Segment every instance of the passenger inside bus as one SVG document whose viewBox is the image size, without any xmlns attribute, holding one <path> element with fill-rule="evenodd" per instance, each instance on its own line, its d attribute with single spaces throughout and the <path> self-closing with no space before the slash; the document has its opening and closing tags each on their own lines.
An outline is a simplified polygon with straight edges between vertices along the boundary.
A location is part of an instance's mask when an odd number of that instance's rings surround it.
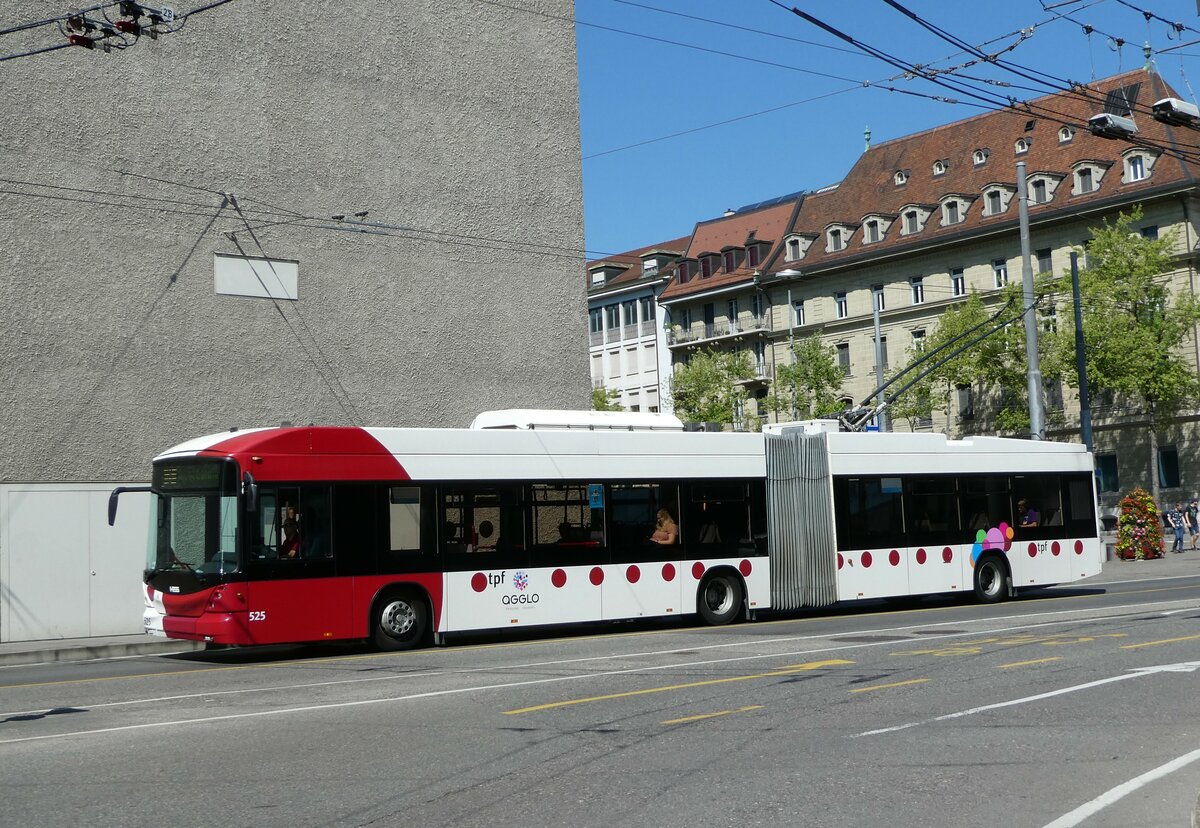
<svg viewBox="0 0 1200 828">
<path fill-rule="evenodd" d="M 289 558 L 293 559 L 299 557 L 300 541 L 300 536 L 298 528 L 298 522 L 293 518 L 288 518 L 283 525 L 283 540 L 279 549 L 279 557 L 282 559 Z"/>
<path fill-rule="evenodd" d="M 1019 499 L 1017 505 L 1019 520 L 1019 526 L 1028 528 L 1039 526 L 1040 518 L 1039 514 L 1036 509 L 1029 505 L 1025 499 Z"/>
<path fill-rule="evenodd" d="M 678 526 L 667 510 L 664 508 L 658 510 L 656 521 L 656 529 L 649 539 L 653 542 L 662 545 L 666 545 L 675 544 L 678 539 Z"/>
</svg>

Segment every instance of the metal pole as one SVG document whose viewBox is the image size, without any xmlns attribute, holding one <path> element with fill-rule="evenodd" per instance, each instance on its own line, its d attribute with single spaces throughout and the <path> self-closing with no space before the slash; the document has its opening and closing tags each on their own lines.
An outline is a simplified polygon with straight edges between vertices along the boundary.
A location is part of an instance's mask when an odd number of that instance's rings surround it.
<svg viewBox="0 0 1200 828">
<path fill-rule="evenodd" d="M 1037 317 L 1032 308 L 1034 302 L 1033 275 L 1031 258 L 1025 162 L 1017 162 L 1017 169 L 1021 250 L 1022 256 L 1023 308 L 1026 339 L 1027 374 L 1031 439 L 1040 440 L 1045 439 L 1045 422 L 1042 377 L 1038 352 Z"/>
<path fill-rule="evenodd" d="M 797 402 L 795 373 L 796 369 L 796 357 L 794 337 L 796 320 L 795 315 L 795 308 L 792 299 L 792 294 L 790 286 L 787 291 L 789 322 L 789 341 L 791 373 L 791 421 L 795 423 L 797 416 Z"/>
<path fill-rule="evenodd" d="M 884 370 L 882 358 L 882 347 L 880 327 L 879 294 L 872 292 L 874 334 L 875 340 L 875 356 L 877 387 L 882 386 L 884 382 Z M 881 432 L 888 431 L 888 416 L 885 409 L 877 411 L 877 425 Z"/>
<path fill-rule="evenodd" d="M 1070 262 L 1075 333 L 1075 346 L 1077 369 L 1079 380 L 1078 391 L 1079 395 L 1081 435 L 1088 452 L 1093 451 L 1093 437 L 1090 407 L 1090 397 L 1087 379 L 1085 347 L 1082 320 L 1080 288 L 1078 264 L 1078 254 L 1073 251 L 1070 255 Z"/>
</svg>

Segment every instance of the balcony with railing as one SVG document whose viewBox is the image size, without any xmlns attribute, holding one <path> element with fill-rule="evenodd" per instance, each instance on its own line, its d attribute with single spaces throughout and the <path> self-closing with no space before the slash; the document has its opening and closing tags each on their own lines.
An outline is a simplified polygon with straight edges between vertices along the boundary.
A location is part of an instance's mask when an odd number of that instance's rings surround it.
<svg viewBox="0 0 1200 828">
<path fill-rule="evenodd" d="M 686 345 L 714 341 L 768 331 L 768 319 L 764 316 L 750 316 L 732 320 L 721 321 L 710 323 L 693 323 L 688 329 L 676 326 L 669 329 L 667 339 L 669 346 Z"/>
</svg>

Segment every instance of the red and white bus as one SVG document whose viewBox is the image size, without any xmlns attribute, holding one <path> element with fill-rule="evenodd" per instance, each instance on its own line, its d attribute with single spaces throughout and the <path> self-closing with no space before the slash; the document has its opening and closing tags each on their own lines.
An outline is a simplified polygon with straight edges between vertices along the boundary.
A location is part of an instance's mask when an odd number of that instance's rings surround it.
<svg viewBox="0 0 1200 828">
<path fill-rule="evenodd" d="M 816 425 L 764 434 L 617 430 L 612 428 L 412 429 L 340 427 L 275 428 L 228 432 L 192 440 L 162 453 L 153 463 L 149 558 L 145 575 L 147 632 L 183 639 L 238 645 L 368 638 L 385 650 L 410 647 L 454 633 L 522 626 L 698 614 L 712 625 L 753 617 L 758 610 L 825 606 L 838 601 L 935 593 L 973 592 L 981 601 L 998 601 L 1019 589 L 1073 581 L 1099 573 L 1102 563 L 1091 456 L 1078 444 L 985 438 L 951 441 L 938 434 L 831 433 Z M 676 528 L 667 544 L 652 539 L 662 509 Z M 1026 500 L 1024 526 L 1017 503 Z"/>
</svg>

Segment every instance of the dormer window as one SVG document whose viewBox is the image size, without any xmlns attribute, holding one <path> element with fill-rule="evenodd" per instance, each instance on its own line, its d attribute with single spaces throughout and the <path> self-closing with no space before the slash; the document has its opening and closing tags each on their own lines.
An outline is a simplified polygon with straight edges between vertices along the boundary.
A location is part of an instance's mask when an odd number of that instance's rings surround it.
<svg viewBox="0 0 1200 828">
<path fill-rule="evenodd" d="M 1060 143 L 1065 143 L 1071 141 L 1074 135 L 1074 131 L 1071 127 L 1063 125 L 1058 132 L 1058 139 Z"/>
<path fill-rule="evenodd" d="M 839 228 L 831 228 L 828 232 L 828 243 L 827 247 L 829 252 L 841 251 L 844 247 L 843 231 Z"/>
<path fill-rule="evenodd" d="M 1082 195 L 1097 191 L 1107 170 L 1112 162 L 1092 161 L 1082 161 L 1073 165 L 1073 195 Z"/>
<path fill-rule="evenodd" d="M 796 238 L 792 238 L 787 241 L 785 259 L 787 261 L 793 261 L 801 258 L 800 240 Z"/>
<path fill-rule="evenodd" d="M 760 263 L 760 254 L 758 245 L 752 245 L 747 248 L 747 263 L 749 267 L 757 267 Z"/>
<path fill-rule="evenodd" d="M 700 278 L 706 278 L 712 276 L 712 258 L 707 256 L 700 259 Z"/>
<path fill-rule="evenodd" d="M 905 185 L 908 179 L 907 173 L 903 170 L 899 170 L 894 173 L 894 182 L 896 186 L 900 186 Z"/>
<path fill-rule="evenodd" d="M 936 160 L 933 165 L 933 176 L 940 176 L 945 174 L 947 170 L 947 165 L 945 161 L 941 160 Z"/>
<path fill-rule="evenodd" d="M 931 213 L 931 208 L 919 205 L 907 205 L 901 208 L 901 235 L 910 235 L 919 232 L 924 229 L 926 221 Z"/>
<path fill-rule="evenodd" d="M 683 261 L 678 264 L 678 274 L 680 284 L 688 282 L 691 276 L 691 271 L 688 262 Z"/>
<path fill-rule="evenodd" d="M 988 151 L 983 149 L 978 149 L 973 152 L 972 161 L 974 166 L 980 166 L 986 163 L 988 156 Z"/>
<path fill-rule="evenodd" d="M 653 258 L 643 259 L 642 268 L 642 276 L 652 276 L 657 275 L 659 267 L 659 263 L 657 259 Z"/>
<path fill-rule="evenodd" d="M 1059 175 L 1040 173 L 1030 177 L 1028 182 L 1030 202 L 1034 204 L 1045 204 L 1053 199 L 1057 188 L 1063 177 Z"/>
<path fill-rule="evenodd" d="M 725 272 L 730 273 L 736 269 L 736 251 L 728 250 L 723 253 L 723 264 Z"/>
<path fill-rule="evenodd" d="M 802 233 L 789 236 L 785 242 L 785 261 L 789 262 L 801 260 L 818 236 L 814 234 Z"/>
<path fill-rule="evenodd" d="M 1124 171 L 1122 183 L 1132 183 L 1150 178 L 1158 154 L 1142 148 L 1135 148 L 1124 152 Z"/>
<path fill-rule="evenodd" d="M 949 199 L 943 205 L 942 225 L 945 226 L 956 224 L 964 220 L 961 207 L 959 200 L 955 199 Z"/>
<path fill-rule="evenodd" d="M 1002 185 L 993 184 L 984 189 L 984 216 L 992 216 L 1004 213 L 1007 209 L 1010 201 L 1015 192 L 1014 188 Z"/>
<path fill-rule="evenodd" d="M 919 229 L 919 218 L 916 210 L 909 210 L 904 213 L 904 230 L 905 234 L 917 233 Z"/>
<path fill-rule="evenodd" d="M 1028 152 L 1030 147 L 1030 142 L 1026 139 L 1022 138 L 1015 141 L 1015 154 L 1024 154 Z"/>
<path fill-rule="evenodd" d="M 872 243 L 877 242 L 881 239 L 879 224 L 878 220 L 868 220 L 864 225 L 864 243 Z"/>
</svg>

